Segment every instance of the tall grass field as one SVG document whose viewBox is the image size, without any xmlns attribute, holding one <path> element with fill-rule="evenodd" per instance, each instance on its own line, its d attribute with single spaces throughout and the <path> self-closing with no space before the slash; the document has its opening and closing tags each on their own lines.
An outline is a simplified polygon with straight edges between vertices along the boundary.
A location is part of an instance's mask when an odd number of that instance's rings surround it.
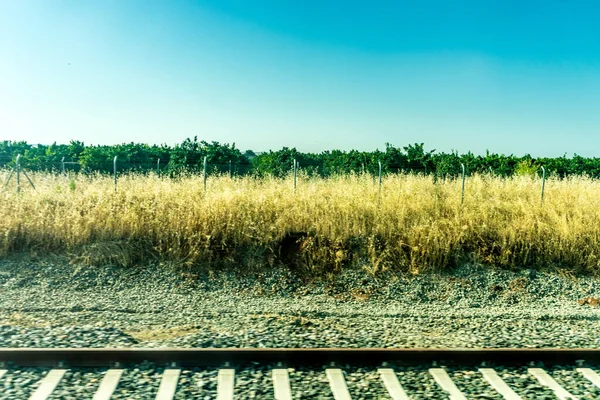
<svg viewBox="0 0 600 400">
<path fill-rule="evenodd" d="M 149 175 L 124 175 L 119 177 L 117 191 L 111 176 L 29 174 L 36 187 L 34 191 L 22 176 L 21 192 L 17 194 L 15 177 L 0 194 L 0 256 L 26 252 L 38 254 L 67 254 L 75 261 L 92 265 L 104 263 L 126 266 L 155 262 L 171 263 L 191 268 L 221 268 L 232 266 L 243 268 L 269 268 L 281 264 L 315 275 L 339 272 L 345 268 L 359 267 L 373 274 L 388 270 L 404 271 L 415 274 L 430 270 L 444 270 L 462 263 L 475 262 L 506 268 L 556 268 L 568 271 L 598 272 L 600 265 L 600 182 L 583 177 L 565 179 L 551 178 L 546 181 L 543 204 L 540 178 L 520 177 L 505 179 L 479 175 L 466 178 L 464 202 L 461 198 L 461 179 L 435 180 L 431 176 L 391 175 L 384 177 L 380 187 L 377 179 L 369 175 L 347 175 L 324 179 L 299 176 L 295 192 L 292 177 L 282 179 L 217 176 L 208 176 L 206 192 L 202 176 L 190 176 L 172 179 Z M 4 182 L 9 172 L 0 175 Z"/>
</svg>

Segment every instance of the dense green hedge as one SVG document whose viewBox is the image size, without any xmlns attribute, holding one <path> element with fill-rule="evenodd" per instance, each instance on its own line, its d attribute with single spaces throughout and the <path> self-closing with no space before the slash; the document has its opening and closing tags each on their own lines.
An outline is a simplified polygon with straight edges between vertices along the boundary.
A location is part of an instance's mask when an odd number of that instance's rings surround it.
<svg viewBox="0 0 600 400">
<path fill-rule="evenodd" d="M 600 177 L 600 158 L 585 158 L 581 156 L 533 159 L 530 155 L 519 156 L 488 153 L 484 156 L 476 156 L 470 152 L 463 154 L 426 151 L 422 142 L 400 148 L 386 143 L 384 151 L 377 150 L 372 152 L 331 150 L 320 153 L 302 153 L 293 148 L 285 148 L 256 155 L 250 149 L 243 153 L 233 145 L 194 139 L 185 139 L 182 143 L 172 147 L 132 143 L 109 146 L 86 146 L 83 142 L 73 141 L 65 145 L 32 145 L 25 142 L 0 141 L 0 168 L 13 166 L 17 155 L 21 153 L 22 167 L 32 170 L 61 170 L 63 158 L 67 170 L 112 172 L 113 166 L 113 157 L 118 156 L 118 170 L 123 171 L 156 171 L 158 159 L 161 173 L 176 174 L 185 171 L 197 172 L 202 170 L 203 159 L 206 155 L 210 172 L 230 172 L 240 175 L 250 174 L 283 176 L 289 172 L 295 158 L 299 163 L 300 167 L 312 174 L 323 176 L 340 173 L 361 172 L 376 174 L 381 161 L 383 173 L 410 172 L 433 174 L 437 177 L 459 176 L 461 172 L 461 162 L 466 166 L 467 173 L 489 173 L 504 177 L 516 174 L 539 174 L 541 165 L 545 167 L 548 173 L 561 177 L 586 174 L 592 177 Z"/>
</svg>

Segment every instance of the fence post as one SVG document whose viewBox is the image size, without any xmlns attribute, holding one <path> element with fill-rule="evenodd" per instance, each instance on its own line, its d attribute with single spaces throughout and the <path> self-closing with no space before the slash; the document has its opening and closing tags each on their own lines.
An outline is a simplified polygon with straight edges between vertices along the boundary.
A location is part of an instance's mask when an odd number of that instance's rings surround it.
<svg viewBox="0 0 600 400">
<path fill-rule="evenodd" d="M 160 158 L 158 158 L 157 161 L 157 175 L 160 176 Z"/>
<path fill-rule="evenodd" d="M 462 162 L 461 164 L 462 172 L 462 185 L 461 202 L 461 206 L 464 202 L 464 198 L 465 182 L 465 166 Z"/>
<path fill-rule="evenodd" d="M 379 200 L 381 197 L 382 179 L 382 165 L 381 161 L 378 161 L 379 171 L 379 183 L 378 181 L 379 187 Z"/>
<path fill-rule="evenodd" d="M 117 191 L 117 156 L 115 156 L 113 161 L 114 179 L 114 187 L 116 193 Z"/>
<path fill-rule="evenodd" d="M 21 156 L 22 155 L 18 154 L 16 159 L 16 163 L 15 166 L 10 173 L 5 183 L 4 188 L 6 188 L 14 172 L 16 171 L 17 175 L 17 193 L 20 194 L 20 175 L 21 171 L 20 160 Z M 34 190 L 37 191 L 32 181 L 24 170 L 23 169 L 23 173 L 31 185 Z"/>
<path fill-rule="evenodd" d="M 541 205 L 543 205 L 544 198 L 545 182 L 546 175 L 546 171 L 543 165 L 541 168 L 543 173 L 542 180 L 542 184 L 541 201 Z"/>
<path fill-rule="evenodd" d="M 12 169 L 5 183 L 4 188 L 6 189 L 10 180 L 11 179 L 13 174 L 14 174 L 16 167 Z"/>
<path fill-rule="evenodd" d="M 61 161 L 62 173 L 64 176 L 65 174 L 65 157 L 62 157 Z"/>
<path fill-rule="evenodd" d="M 293 161 L 293 170 L 294 188 L 294 194 L 296 191 L 297 173 L 297 162 L 295 158 Z"/>
<path fill-rule="evenodd" d="M 21 171 L 20 163 L 20 159 L 21 155 L 19 154 L 18 153 L 16 160 L 16 164 L 17 182 L 17 193 L 20 193 L 20 169 Z"/>
<path fill-rule="evenodd" d="M 207 179 L 207 156 L 204 157 L 203 166 L 203 178 L 204 192 L 206 195 Z"/>
<path fill-rule="evenodd" d="M 232 177 L 232 162 L 233 161 L 229 160 L 229 176 L 231 180 Z"/>
</svg>

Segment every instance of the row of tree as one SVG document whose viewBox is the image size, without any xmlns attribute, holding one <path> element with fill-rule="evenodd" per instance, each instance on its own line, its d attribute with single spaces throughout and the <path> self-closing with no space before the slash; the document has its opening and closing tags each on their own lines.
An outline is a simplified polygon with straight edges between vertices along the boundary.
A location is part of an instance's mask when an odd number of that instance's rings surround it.
<svg viewBox="0 0 600 400">
<path fill-rule="evenodd" d="M 58 171 L 63 168 L 86 172 L 98 171 L 108 173 L 113 171 L 113 160 L 117 155 L 119 171 L 133 171 L 146 172 L 159 170 L 163 173 L 174 175 L 183 172 L 200 172 L 203 168 L 203 162 L 206 157 L 210 172 L 229 172 L 240 175 L 252 174 L 261 176 L 270 175 L 280 177 L 289 173 L 295 159 L 301 168 L 311 174 L 322 176 L 351 173 L 377 173 L 381 161 L 383 173 L 405 173 L 412 172 L 430 174 L 440 177 L 453 177 L 461 175 L 463 163 L 468 174 L 483 173 L 506 177 L 516 174 L 537 174 L 543 165 L 547 172 L 556 176 L 587 175 L 596 178 L 600 177 L 600 158 L 585 158 L 580 156 L 552 158 L 532 158 L 529 154 L 521 157 L 486 152 L 485 156 L 477 156 L 469 152 L 465 154 L 426 151 L 422 142 L 399 148 L 387 143 L 383 151 L 377 150 L 370 152 L 353 150 L 349 151 L 332 150 L 319 153 L 302 153 L 293 148 L 289 148 L 257 154 L 250 150 L 242 153 L 234 144 L 200 141 L 195 137 L 174 146 L 131 143 L 108 146 L 87 146 L 81 141 L 72 141 L 68 144 L 32 145 L 25 142 L 9 141 L 0 142 L 0 167 L 10 167 L 14 165 L 17 155 L 21 155 L 21 165 L 26 169 Z"/>
</svg>

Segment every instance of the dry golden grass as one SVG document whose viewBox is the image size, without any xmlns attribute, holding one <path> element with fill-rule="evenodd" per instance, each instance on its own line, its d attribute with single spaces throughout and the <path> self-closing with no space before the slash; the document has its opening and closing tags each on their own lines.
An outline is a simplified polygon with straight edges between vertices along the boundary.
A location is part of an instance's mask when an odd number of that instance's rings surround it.
<svg viewBox="0 0 600 400">
<path fill-rule="evenodd" d="M 465 200 L 461 207 L 460 180 L 434 180 L 430 176 L 394 175 L 384 178 L 380 197 L 376 179 L 366 175 L 341 176 L 328 179 L 299 177 L 297 192 L 293 193 L 293 180 L 209 177 L 206 196 L 201 175 L 172 180 L 153 176 L 129 175 L 120 177 L 116 194 L 110 177 L 60 176 L 48 174 L 32 174 L 37 192 L 23 184 L 22 194 L 17 196 L 13 181 L 8 189 L 0 192 L 0 255 L 27 250 L 76 254 L 78 262 L 93 264 L 107 262 L 119 265 L 130 265 L 154 259 L 190 266 L 233 264 L 261 268 L 280 262 L 317 274 L 332 272 L 349 265 L 359 265 L 371 273 L 392 269 L 418 273 L 427 269 L 442 269 L 467 261 L 510 267 L 538 266 L 595 272 L 599 265 L 600 182 L 581 177 L 562 180 L 547 180 L 544 204 L 540 203 L 541 181 L 527 177 L 504 179 L 482 176 L 467 177 Z"/>
</svg>

